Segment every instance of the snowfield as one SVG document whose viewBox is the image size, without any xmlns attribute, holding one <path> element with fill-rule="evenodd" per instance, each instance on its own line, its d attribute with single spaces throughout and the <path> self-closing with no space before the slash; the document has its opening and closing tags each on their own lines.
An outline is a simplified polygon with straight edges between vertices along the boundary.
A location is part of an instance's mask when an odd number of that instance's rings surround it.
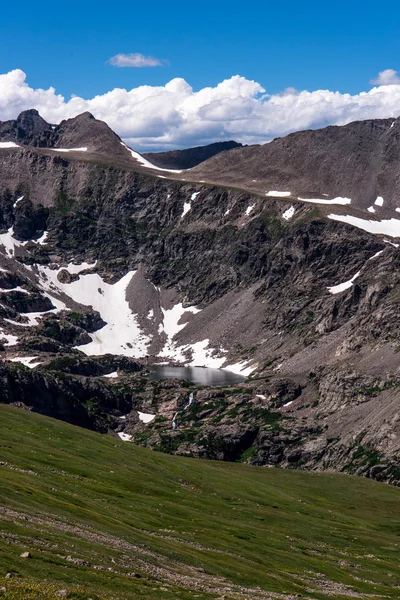
<svg viewBox="0 0 400 600">
<path fill-rule="evenodd" d="M 97 273 L 81 275 L 77 281 L 63 284 L 57 278 L 57 274 L 63 269 L 53 270 L 46 267 L 39 267 L 43 284 L 48 292 L 63 292 L 75 301 L 85 306 L 89 306 L 98 311 L 107 324 L 101 329 L 90 335 L 93 342 L 76 347 L 88 356 L 101 355 L 108 353 L 139 358 L 147 355 L 147 347 L 151 339 L 142 333 L 137 321 L 137 316 L 133 314 L 126 299 L 126 290 L 136 271 L 128 272 L 124 277 L 114 284 L 107 284 Z M 94 266 L 85 263 L 81 265 L 70 265 L 68 270 L 78 272 Z"/>
<path fill-rule="evenodd" d="M 22 147 L 13 142 L 0 142 L 0 149 L 21 148 L 19 147 Z"/>
<path fill-rule="evenodd" d="M 396 237 L 400 237 L 400 220 L 395 218 L 379 221 L 375 221 L 367 220 L 349 215 L 341 215 L 329 214 L 327 218 L 349 224 L 373 234 L 381 234 L 396 238 Z"/>
</svg>

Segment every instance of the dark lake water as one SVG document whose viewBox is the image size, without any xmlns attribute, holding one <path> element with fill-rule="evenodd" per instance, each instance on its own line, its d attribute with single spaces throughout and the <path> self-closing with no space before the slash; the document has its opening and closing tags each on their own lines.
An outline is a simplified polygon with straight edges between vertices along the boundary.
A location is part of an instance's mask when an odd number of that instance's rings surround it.
<svg viewBox="0 0 400 600">
<path fill-rule="evenodd" d="M 150 369 L 150 378 L 154 380 L 161 380 L 167 378 L 177 378 L 186 380 L 197 385 L 228 386 L 235 385 L 244 381 L 246 378 L 240 375 L 230 372 L 227 370 L 198 367 L 179 367 L 159 365 L 153 365 Z"/>
</svg>

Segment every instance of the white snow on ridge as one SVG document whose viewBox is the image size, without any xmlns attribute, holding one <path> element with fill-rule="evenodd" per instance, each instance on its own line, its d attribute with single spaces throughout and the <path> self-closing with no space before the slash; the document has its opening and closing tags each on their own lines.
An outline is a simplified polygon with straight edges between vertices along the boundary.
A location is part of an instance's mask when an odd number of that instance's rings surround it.
<svg viewBox="0 0 400 600">
<path fill-rule="evenodd" d="M 344 197 L 337 197 L 330 200 L 324 199 L 309 199 L 298 197 L 298 201 L 299 200 L 303 202 L 318 204 L 331 205 L 350 205 L 351 203 L 351 199 Z"/>
<path fill-rule="evenodd" d="M 337 294 L 348 289 L 352 286 L 354 282 L 359 276 L 361 272 L 361 270 L 360 270 L 349 280 L 340 284 L 333 286 L 327 288 L 330 293 L 333 294 Z M 379 251 L 369 258 L 368 261 L 370 261 L 376 258 L 381 255 L 384 251 L 385 249 Z"/>
<path fill-rule="evenodd" d="M 182 219 L 190 210 L 191 208 L 191 202 L 187 203 L 185 201 L 182 213 L 180 218 Z"/>
<path fill-rule="evenodd" d="M 21 148 L 19 147 L 22 147 L 13 142 L 0 142 L 0 149 Z"/>
<path fill-rule="evenodd" d="M 51 150 L 57 152 L 85 152 L 89 149 L 86 147 L 82 147 L 80 148 L 71 148 L 67 149 L 63 148 L 48 148 L 48 150 Z"/>
<path fill-rule="evenodd" d="M 351 279 L 347 281 L 337 285 L 333 286 L 327 288 L 330 293 L 333 294 L 337 294 L 342 292 L 352 287 L 353 283 L 359 276 L 361 272 L 362 271 L 358 271 Z"/>
<path fill-rule="evenodd" d="M 368 212 L 373 213 L 375 213 L 376 212 L 374 207 L 372 206 L 371 206 L 367 208 Z"/>
<path fill-rule="evenodd" d="M 139 419 L 146 424 L 151 422 L 155 419 L 156 415 L 145 413 L 138 411 Z"/>
<path fill-rule="evenodd" d="M 327 218 L 349 224 L 373 234 L 382 234 L 391 237 L 400 237 L 400 220 L 395 218 L 379 221 L 372 221 L 363 219 L 349 215 L 341 215 L 329 214 Z"/>
<path fill-rule="evenodd" d="M 291 192 L 282 191 L 278 191 L 272 190 L 274 191 L 270 191 L 266 192 L 266 196 L 273 197 L 287 197 L 291 196 Z"/>
<path fill-rule="evenodd" d="M 294 216 L 295 212 L 295 209 L 292 205 L 290 208 L 285 211 L 282 215 L 283 219 L 288 220 L 289 220 Z"/>
<path fill-rule="evenodd" d="M 182 170 L 177 170 L 162 168 L 156 166 L 151 163 L 141 155 L 130 148 L 125 144 L 121 141 L 121 145 L 125 147 L 131 154 L 133 158 L 134 158 L 143 166 L 151 169 L 166 172 L 177 173 L 181 173 L 184 171 Z"/>
<path fill-rule="evenodd" d="M 384 251 L 384 249 L 379 251 L 367 260 L 369 260 L 369 261 L 374 259 L 381 255 Z"/>
<path fill-rule="evenodd" d="M 381 207 L 383 206 L 384 200 L 382 196 L 378 196 L 375 201 L 374 204 L 377 206 Z"/>
<path fill-rule="evenodd" d="M 25 197 L 23 196 L 21 196 L 14 202 L 13 207 L 14 209 L 20 201 Z"/>
<path fill-rule="evenodd" d="M 191 201 L 194 201 L 200 193 L 201 192 L 194 192 L 191 196 Z"/>
<path fill-rule="evenodd" d="M 9 289 L 4 289 L 0 288 L 0 293 L 8 293 L 13 292 L 15 291 L 24 293 L 30 295 L 30 292 L 24 289 L 20 286 L 17 286 L 17 287 Z"/>
</svg>

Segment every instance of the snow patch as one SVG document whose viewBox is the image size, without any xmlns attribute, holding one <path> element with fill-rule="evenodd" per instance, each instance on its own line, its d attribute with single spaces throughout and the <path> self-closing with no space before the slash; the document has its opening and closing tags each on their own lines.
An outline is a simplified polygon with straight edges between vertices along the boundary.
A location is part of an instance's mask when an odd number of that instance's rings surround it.
<svg viewBox="0 0 400 600">
<path fill-rule="evenodd" d="M 22 286 L 16 286 L 18 287 L 8 289 L 4 289 L 0 288 L 0 293 L 6 293 L 13 292 L 15 291 L 24 293 L 30 295 L 30 292 L 29 292 L 21 287 Z"/>
<path fill-rule="evenodd" d="M 187 203 L 185 201 L 182 213 L 180 218 L 182 219 L 189 211 L 191 208 L 191 202 Z"/>
<path fill-rule="evenodd" d="M 384 200 L 382 196 L 378 196 L 375 201 L 374 204 L 377 206 L 381 207 L 383 206 Z"/>
<path fill-rule="evenodd" d="M 125 147 L 131 154 L 133 158 L 134 158 L 143 166 L 152 169 L 160 171 L 175 173 L 181 173 L 184 171 L 182 170 L 177 170 L 161 168 L 156 166 L 151 163 L 138 153 L 133 150 L 127 146 L 127 145 L 122 142 L 121 141 L 121 145 Z"/>
<path fill-rule="evenodd" d="M 103 376 L 103 377 L 110 378 L 117 378 L 118 376 L 118 372 L 111 372 L 111 373 L 104 375 Z"/>
<path fill-rule="evenodd" d="M 351 279 L 347 281 L 337 285 L 329 287 L 327 287 L 328 291 L 332 294 L 337 294 L 348 289 L 352 287 L 353 283 L 358 277 L 359 276 L 361 271 L 358 271 Z"/>
<path fill-rule="evenodd" d="M 400 237 L 400 220 L 392 218 L 388 220 L 376 221 L 367 220 L 349 215 L 341 215 L 329 214 L 327 218 L 349 224 L 368 232 L 377 235 L 382 234 L 391 237 Z"/>
<path fill-rule="evenodd" d="M 50 150 L 57 152 L 80 152 L 85 152 L 89 149 L 86 147 L 81 147 L 79 148 L 71 148 L 67 149 L 63 148 L 47 148 Z"/>
<path fill-rule="evenodd" d="M 248 377 L 257 367 L 257 364 L 251 365 L 250 365 L 245 361 L 233 364 L 228 365 L 224 367 L 224 370 L 226 370 L 244 377 Z"/>
<path fill-rule="evenodd" d="M 13 257 L 15 253 L 15 248 L 22 246 L 22 243 L 14 238 L 14 232 L 13 227 L 8 229 L 7 233 L 0 234 L 0 242 L 4 247 L 8 256 Z"/>
<path fill-rule="evenodd" d="M 351 203 L 351 199 L 344 197 L 337 197 L 330 200 L 322 199 L 307 199 L 298 197 L 298 201 L 299 200 L 303 202 L 318 204 L 331 205 L 350 205 Z"/>
<path fill-rule="evenodd" d="M 40 245 L 46 245 L 47 243 L 47 241 L 46 241 L 48 237 L 48 231 L 45 231 L 41 237 L 36 240 L 36 243 Z"/>
<path fill-rule="evenodd" d="M 146 424 L 151 422 L 155 419 L 156 415 L 150 414 L 145 413 L 138 411 L 139 419 Z"/>
<path fill-rule="evenodd" d="M 282 215 L 283 219 L 288 220 L 289 220 L 294 216 L 295 212 L 295 209 L 292 205 L 290 208 L 285 211 Z"/>
<path fill-rule="evenodd" d="M 384 239 L 383 241 L 388 244 L 392 245 L 393 247 L 398 248 L 399 246 L 399 244 L 394 243 L 388 240 Z"/>
<path fill-rule="evenodd" d="M 13 362 L 18 362 L 32 369 L 41 364 L 40 361 L 35 363 L 31 362 L 38 358 L 37 356 L 32 356 L 34 357 L 16 357 L 11 359 L 7 359 Z"/>
<path fill-rule="evenodd" d="M 245 213 L 247 216 L 251 213 L 255 206 L 255 204 L 248 206 L 245 212 Z"/>
<path fill-rule="evenodd" d="M 127 434 L 123 432 L 118 432 L 118 435 L 122 441 L 124 441 L 128 442 L 132 440 L 132 435 Z"/>
<path fill-rule="evenodd" d="M 371 206 L 367 208 L 368 212 L 373 213 L 375 213 L 376 212 L 374 207 L 372 206 Z"/>
<path fill-rule="evenodd" d="M 0 142 L 0 149 L 18 148 L 22 147 L 13 142 Z"/>
<path fill-rule="evenodd" d="M 191 201 L 194 201 L 200 193 L 201 192 L 194 192 L 191 196 Z"/>
<path fill-rule="evenodd" d="M 230 209 L 229 208 L 225 211 L 224 216 L 226 216 L 230 213 Z"/>
<path fill-rule="evenodd" d="M 6 345 L 11 346 L 17 345 L 18 343 L 18 336 L 15 336 L 11 334 L 7 334 L 2 331 L 0 331 L 0 339 L 5 339 L 6 341 Z"/>
<path fill-rule="evenodd" d="M 23 200 L 24 196 L 21 196 L 14 202 L 13 207 L 14 209 L 20 201 Z"/>
<path fill-rule="evenodd" d="M 376 258 L 381 255 L 384 251 L 384 249 L 380 251 L 379 251 L 367 260 L 372 260 Z"/>
<path fill-rule="evenodd" d="M 274 191 L 270 191 L 266 192 L 266 196 L 273 197 L 287 197 L 291 196 L 291 192 L 282 191 L 278 191 L 272 190 Z"/>
</svg>

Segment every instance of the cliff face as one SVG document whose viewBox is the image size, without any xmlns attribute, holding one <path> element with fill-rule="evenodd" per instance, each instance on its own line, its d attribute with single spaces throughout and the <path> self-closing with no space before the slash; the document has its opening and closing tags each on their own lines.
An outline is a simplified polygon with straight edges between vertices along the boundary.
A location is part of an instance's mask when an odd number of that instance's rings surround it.
<svg viewBox="0 0 400 600">
<path fill-rule="evenodd" d="M 136 441 L 168 452 L 317 469 L 336 468 L 392 481 L 400 479 L 395 467 L 399 451 L 398 401 L 399 371 L 397 303 L 400 296 L 399 253 L 396 242 L 327 218 L 331 207 L 251 194 L 235 189 L 185 181 L 195 169 L 181 177 L 149 168 L 129 152 L 114 133 L 87 114 L 50 130 L 38 115 L 31 114 L 0 128 L 3 137 L 16 130 L 15 147 L 0 149 L 0 342 L 4 361 L 2 401 L 20 402 L 42 412 L 102 430 L 124 428 Z M 201 389 L 178 381 L 159 384 L 148 380 L 145 370 L 132 376 L 124 357 L 143 363 L 163 362 L 233 368 L 252 377 L 234 389 Z M 115 379 L 99 379 L 109 373 L 84 357 L 109 354 L 107 368 L 120 373 Z M 380 122 L 371 127 L 371 148 L 376 134 L 380 140 L 391 123 Z M 309 136 L 318 140 L 308 152 L 322 147 L 318 132 L 303 132 L 300 147 Z M 137 411 L 160 415 L 158 419 L 144 426 Z M 290 153 L 289 136 L 284 143 L 289 162 L 310 160 Z M 264 147 L 233 150 L 233 154 L 266 152 Z M 394 176 L 388 160 L 379 170 Z M 30 369 L 6 361 L 22 358 Z M 178 411 L 180 424 L 174 430 L 171 420 Z M 328 168 L 321 165 L 321 191 Z M 329 193 L 339 192 L 339 174 Z M 118 418 L 132 410 L 131 417 L 123 424 Z M 185 410 L 190 391 L 196 402 Z M 341 206 L 338 210 L 356 214 L 353 207 Z M 69 360 L 80 365 L 71 373 Z M 50 147 L 36 147 L 45 138 Z M 363 150 L 363 169 L 369 163 Z"/>
</svg>

